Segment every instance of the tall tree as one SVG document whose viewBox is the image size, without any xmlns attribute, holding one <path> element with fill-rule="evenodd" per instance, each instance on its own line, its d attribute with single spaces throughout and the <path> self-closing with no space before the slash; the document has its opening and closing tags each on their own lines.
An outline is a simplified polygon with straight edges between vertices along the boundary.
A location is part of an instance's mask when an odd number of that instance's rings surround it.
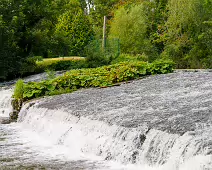
<svg viewBox="0 0 212 170">
<path fill-rule="evenodd" d="M 111 24 L 110 37 L 118 38 L 120 39 L 121 47 L 122 52 L 127 53 L 141 54 L 145 52 L 146 48 L 146 43 L 148 42 L 146 38 L 146 34 L 147 30 L 146 22 L 147 22 L 145 13 L 144 12 L 144 8 L 143 4 L 139 4 L 141 5 L 134 5 L 129 8 L 126 8 L 126 6 L 123 6 L 117 10 L 116 11 L 114 17 L 114 18 Z"/>
<path fill-rule="evenodd" d="M 91 25 L 87 16 L 86 17 L 81 9 L 77 10 L 76 8 L 74 9 L 66 12 L 61 15 L 58 19 L 58 24 L 57 22 L 54 38 L 57 47 L 53 49 L 54 52 L 59 55 L 69 55 L 79 55 L 83 52 L 84 48 L 92 38 L 93 34 L 92 26 Z M 75 12 L 72 11 L 76 10 L 75 11 Z"/>
<path fill-rule="evenodd" d="M 169 12 L 168 20 L 166 24 L 168 32 L 168 39 L 167 44 L 164 51 L 165 55 L 171 56 L 178 64 L 178 67 L 189 67 L 193 68 L 196 67 L 201 68 L 204 64 L 204 60 L 211 56 L 211 46 L 208 46 L 208 44 L 211 44 L 211 40 L 206 37 L 210 36 L 211 28 L 210 22 L 211 22 L 212 0 L 180 0 L 176 1 L 172 0 L 169 0 L 168 6 Z"/>
</svg>

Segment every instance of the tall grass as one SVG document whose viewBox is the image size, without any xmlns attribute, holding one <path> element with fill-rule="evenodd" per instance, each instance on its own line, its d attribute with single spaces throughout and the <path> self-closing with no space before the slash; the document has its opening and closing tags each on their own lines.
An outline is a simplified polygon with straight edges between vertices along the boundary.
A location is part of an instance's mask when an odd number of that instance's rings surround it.
<svg viewBox="0 0 212 170">
<path fill-rule="evenodd" d="M 13 97 L 18 100 L 20 99 L 21 101 L 23 99 L 24 87 L 24 81 L 21 79 L 20 79 L 16 82 L 15 86 L 14 93 Z"/>
</svg>

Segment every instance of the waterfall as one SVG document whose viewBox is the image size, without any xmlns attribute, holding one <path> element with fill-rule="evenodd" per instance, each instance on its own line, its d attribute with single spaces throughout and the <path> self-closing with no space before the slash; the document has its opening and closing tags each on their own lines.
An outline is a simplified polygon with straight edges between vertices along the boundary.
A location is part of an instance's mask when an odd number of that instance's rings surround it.
<svg viewBox="0 0 212 170">
<path fill-rule="evenodd" d="M 204 129 L 198 131 L 188 132 L 182 135 L 172 134 L 154 129 L 147 130 L 146 125 L 132 128 L 127 128 L 122 126 L 112 125 L 96 120 L 91 120 L 85 117 L 81 117 L 73 115 L 61 109 L 55 110 L 44 108 L 39 108 L 39 104 L 43 103 L 39 101 L 32 104 L 27 104 L 22 110 L 18 121 L 26 128 L 30 128 L 56 145 L 63 145 L 70 149 L 75 155 L 86 154 L 94 154 L 100 156 L 105 160 L 115 160 L 124 164 L 135 164 L 139 166 L 152 167 L 153 169 L 168 170 L 207 170 L 212 169 L 212 128 L 209 126 L 204 127 Z"/>
<path fill-rule="evenodd" d="M 2 89 L 0 89 L 0 117 L 9 117 L 9 115 L 12 110 L 12 108 L 11 103 L 13 90 L 11 89 L 6 89 L 8 90 Z"/>
<path fill-rule="evenodd" d="M 0 119 L 3 118 L 8 118 L 10 113 L 11 113 L 12 109 L 11 103 L 12 99 L 13 89 L 14 89 L 14 85 L 17 81 L 18 79 L 14 80 L 13 80 L 6 82 L 0 82 Z M 23 79 L 25 83 L 30 82 L 36 82 L 47 79 L 47 77 L 46 73 L 41 73 L 39 74 L 26 77 Z M 57 71 L 55 77 L 56 75 L 56 77 L 61 75 L 65 72 L 63 71 Z"/>
</svg>

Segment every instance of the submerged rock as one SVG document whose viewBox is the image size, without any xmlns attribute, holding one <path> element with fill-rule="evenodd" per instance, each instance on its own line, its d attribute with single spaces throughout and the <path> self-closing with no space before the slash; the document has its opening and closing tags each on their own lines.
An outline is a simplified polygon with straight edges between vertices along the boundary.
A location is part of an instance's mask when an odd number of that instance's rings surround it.
<svg viewBox="0 0 212 170">
<path fill-rule="evenodd" d="M 7 117 L 0 117 L 0 124 L 9 124 L 10 123 L 10 119 Z"/>
</svg>

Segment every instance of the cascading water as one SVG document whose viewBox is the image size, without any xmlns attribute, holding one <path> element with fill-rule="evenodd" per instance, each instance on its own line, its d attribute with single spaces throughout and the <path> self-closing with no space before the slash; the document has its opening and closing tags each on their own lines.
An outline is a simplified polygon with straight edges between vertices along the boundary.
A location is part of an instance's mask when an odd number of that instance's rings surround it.
<svg viewBox="0 0 212 170">
<path fill-rule="evenodd" d="M 177 73 L 166 75 L 160 75 L 137 81 L 117 87 L 102 89 L 89 89 L 76 92 L 69 94 L 42 99 L 25 104 L 20 113 L 18 123 L 14 123 L 9 125 L 0 125 L 0 145 L 2 148 L 0 151 L 0 167 L 6 167 L 12 169 L 31 167 L 55 169 L 106 169 L 121 170 L 125 169 L 160 170 L 212 170 L 212 73 Z"/>
<path fill-rule="evenodd" d="M 13 110 L 12 109 L 11 103 L 13 90 L 11 89 L 3 90 L 5 89 L 0 89 L 0 117 L 9 117 L 9 113 Z"/>
</svg>

